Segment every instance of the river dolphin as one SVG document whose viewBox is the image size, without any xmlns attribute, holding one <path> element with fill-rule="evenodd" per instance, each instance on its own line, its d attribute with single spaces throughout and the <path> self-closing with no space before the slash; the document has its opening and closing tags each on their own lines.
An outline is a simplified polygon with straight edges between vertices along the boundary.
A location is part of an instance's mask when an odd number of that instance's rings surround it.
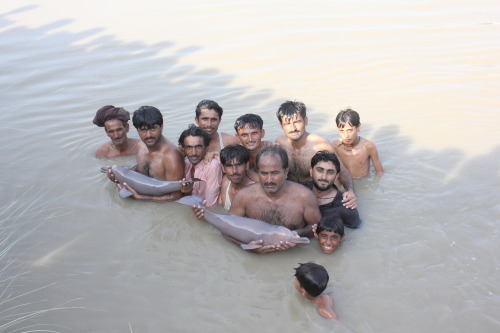
<svg viewBox="0 0 500 333">
<path fill-rule="evenodd" d="M 226 214 L 218 214 L 206 209 L 204 211 L 204 219 L 214 226 L 223 234 L 244 243 L 240 245 L 243 249 L 248 250 L 258 248 L 267 245 L 277 245 L 282 241 L 294 243 L 308 243 L 311 241 L 306 237 L 299 237 L 286 227 L 274 225 L 260 220 L 245 217 L 241 217 L 230 213 Z M 200 206 L 202 203 L 202 198 L 195 196 L 185 196 L 175 202 L 191 206 Z M 264 244 L 255 245 L 247 243 L 262 240 Z"/>
<path fill-rule="evenodd" d="M 133 194 L 123 186 L 124 182 L 140 194 L 146 195 L 157 196 L 173 192 L 179 191 L 181 187 L 181 184 L 184 184 L 203 180 L 196 178 L 186 181 L 167 181 L 161 180 L 144 175 L 122 166 L 116 165 L 112 165 L 111 170 L 117 181 L 122 185 L 122 189 L 119 191 L 119 195 L 123 198 L 129 197 Z M 102 167 L 100 172 L 107 173 L 108 171 L 108 167 Z"/>
</svg>

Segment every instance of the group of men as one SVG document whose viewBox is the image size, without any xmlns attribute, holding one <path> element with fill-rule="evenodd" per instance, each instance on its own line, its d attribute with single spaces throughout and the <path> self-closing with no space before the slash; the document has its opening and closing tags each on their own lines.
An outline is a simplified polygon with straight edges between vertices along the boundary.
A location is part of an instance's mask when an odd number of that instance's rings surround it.
<svg viewBox="0 0 500 333">
<path fill-rule="evenodd" d="M 232 214 L 258 219 L 273 224 L 287 227 L 301 236 L 313 237 L 312 226 L 320 221 L 322 215 L 336 213 L 342 218 L 346 226 L 358 227 L 361 222 L 356 210 L 356 202 L 351 175 L 334 153 L 334 149 L 327 139 L 305 131 L 308 120 L 305 106 L 302 102 L 288 101 L 280 106 L 276 114 L 284 134 L 272 142 L 262 140 L 265 135 L 262 118 L 254 114 L 245 114 L 237 119 L 234 126 L 236 134 L 219 133 L 218 129 L 224 110 L 214 101 L 204 100 L 197 105 L 195 112 L 195 125 L 191 125 L 180 134 L 177 147 L 163 136 L 163 116 L 157 108 L 150 106 L 142 106 L 133 113 L 132 120 L 141 140 L 127 138 L 129 114 L 124 109 L 106 105 L 97 112 L 94 123 L 104 128 L 111 141 L 100 146 L 96 153 L 97 157 L 112 157 L 135 154 L 137 163 L 134 170 L 150 177 L 174 181 L 198 178 L 204 182 L 183 183 L 180 191 L 158 196 L 145 196 L 126 185 L 136 200 L 169 201 L 178 200 L 182 195 L 196 194 L 205 198 L 206 206 L 222 205 Z M 296 244 L 285 242 L 276 246 L 272 245 L 261 247 L 253 251 L 259 253 L 265 253 L 293 248 Z M 204 207 L 193 207 L 196 216 L 202 219 Z M 346 190 L 343 194 L 334 184 L 337 178 Z M 113 175 L 109 170 L 108 177 L 116 182 Z"/>
</svg>

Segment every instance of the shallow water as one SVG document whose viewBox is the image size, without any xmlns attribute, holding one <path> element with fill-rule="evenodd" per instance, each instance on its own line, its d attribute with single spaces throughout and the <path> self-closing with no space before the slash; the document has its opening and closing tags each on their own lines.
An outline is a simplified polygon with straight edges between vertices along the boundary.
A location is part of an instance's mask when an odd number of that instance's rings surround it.
<svg viewBox="0 0 500 333">
<path fill-rule="evenodd" d="M 141 6 L 119 1 L 74 3 L 44 0 L 35 3 L 22 0 L 15 4 L 0 3 L 1 86 L 0 139 L 3 160 L 0 166 L 1 232 L 16 231 L 1 247 L 18 240 L 2 257 L 0 276 L 0 326 L 25 312 L 51 310 L 0 331 L 47 329 L 63 332 L 240 332 L 280 330 L 322 332 L 491 332 L 500 330 L 499 245 L 499 109 L 500 9 L 495 1 L 467 1 L 391 3 L 309 1 L 305 4 L 281 1 L 265 2 L 142 1 Z M 95 160 L 95 146 L 107 140 L 102 130 L 91 123 L 96 110 L 107 103 L 122 106 L 131 111 L 142 105 L 155 105 L 164 113 L 164 135 L 175 143 L 180 132 L 193 121 L 195 104 L 206 97 L 217 101 L 225 108 L 221 129 L 232 134 L 232 123 L 241 113 L 254 112 L 264 117 L 267 140 L 282 134 L 273 112 L 286 99 L 302 100 L 308 107 L 308 130 L 336 140 L 334 115 L 347 105 L 359 111 L 363 125 L 361 135 L 376 142 L 386 173 L 379 183 L 371 177 L 355 181 L 359 210 L 364 223 L 360 230 L 347 230 L 346 241 L 332 256 L 323 255 L 315 242 L 286 252 L 260 256 L 244 252 L 225 241 L 215 229 L 195 219 L 188 208 L 174 203 L 159 204 L 120 199 L 114 186 L 98 170 L 111 163 L 131 165 L 135 159 Z M 322 319 L 294 289 L 291 276 L 298 263 L 312 260 L 328 268 L 337 313 L 347 327 Z M 18 298 L 2 303 L 6 296 Z"/>
</svg>

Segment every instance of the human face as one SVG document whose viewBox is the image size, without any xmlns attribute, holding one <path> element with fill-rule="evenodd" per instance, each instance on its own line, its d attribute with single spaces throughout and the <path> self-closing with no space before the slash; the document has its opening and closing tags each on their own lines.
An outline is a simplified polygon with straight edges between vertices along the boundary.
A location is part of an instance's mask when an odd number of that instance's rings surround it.
<svg viewBox="0 0 500 333">
<path fill-rule="evenodd" d="M 138 133 L 142 141 L 149 147 L 153 147 L 158 143 L 162 136 L 162 130 L 163 126 L 156 124 L 151 128 L 147 128 L 149 127 L 145 126 L 138 128 Z"/>
<path fill-rule="evenodd" d="M 104 126 L 107 135 L 115 146 L 120 146 L 125 144 L 127 140 L 127 134 L 129 130 L 129 124 L 124 125 L 122 121 L 117 119 L 113 119 L 105 122 Z"/>
<path fill-rule="evenodd" d="M 339 247 L 343 239 L 340 235 L 331 231 L 330 231 L 322 230 L 319 235 L 315 234 L 315 238 L 317 238 L 319 243 L 320 247 L 325 254 L 329 254 Z"/>
<path fill-rule="evenodd" d="M 211 136 L 215 133 L 217 132 L 220 123 L 220 119 L 219 115 L 216 110 L 212 109 L 207 109 L 205 108 L 200 110 L 200 115 L 199 117 L 195 117 L 195 120 L 198 126 L 202 128 Z"/>
<path fill-rule="evenodd" d="M 206 152 L 206 148 L 203 141 L 203 137 L 199 136 L 188 136 L 184 138 L 183 148 L 185 154 L 189 161 L 194 165 L 195 165 L 202 161 L 205 156 Z"/>
<path fill-rule="evenodd" d="M 276 155 L 272 155 L 268 154 L 263 156 L 259 159 L 258 172 L 260 183 L 266 193 L 273 194 L 277 193 L 283 186 L 287 178 L 288 172 L 288 168 L 283 170 L 281 159 Z"/>
<path fill-rule="evenodd" d="M 261 145 L 261 140 L 265 134 L 265 129 L 260 130 L 258 127 L 252 128 L 248 125 L 247 125 L 242 128 L 238 129 L 236 136 L 238 137 L 243 147 L 249 151 L 257 150 Z"/>
<path fill-rule="evenodd" d="M 305 127 L 308 122 L 308 117 L 302 118 L 302 115 L 297 114 L 290 118 L 282 117 L 281 126 L 286 136 L 292 141 L 296 141 L 302 138 L 305 133 Z"/>
<path fill-rule="evenodd" d="M 310 174 L 314 185 L 317 189 L 321 191 L 325 191 L 331 188 L 338 176 L 335 165 L 330 161 L 319 161 L 314 167 L 310 169 Z"/>
<path fill-rule="evenodd" d="M 357 127 L 355 127 L 347 123 L 346 123 L 344 127 L 342 128 L 338 128 L 340 138 L 341 138 L 343 144 L 348 145 L 352 145 L 356 143 L 358 137 L 358 133 L 360 130 L 360 125 Z"/>
<path fill-rule="evenodd" d="M 248 169 L 248 163 L 244 163 L 237 160 L 233 160 L 229 162 L 226 161 L 226 164 L 222 166 L 223 170 L 227 177 L 231 182 L 235 184 L 239 184 L 244 180 L 246 173 Z"/>
</svg>

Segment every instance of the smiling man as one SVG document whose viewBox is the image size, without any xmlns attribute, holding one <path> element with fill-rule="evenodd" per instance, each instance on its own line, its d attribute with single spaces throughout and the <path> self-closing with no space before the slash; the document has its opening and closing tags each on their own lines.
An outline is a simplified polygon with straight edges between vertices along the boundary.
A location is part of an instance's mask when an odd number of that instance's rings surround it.
<svg viewBox="0 0 500 333">
<path fill-rule="evenodd" d="M 101 158 L 112 158 L 120 156 L 134 155 L 137 154 L 139 140 L 135 139 L 130 139 L 126 136 L 129 131 L 129 125 L 128 121 L 130 118 L 129 112 L 121 107 L 116 107 L 112 105 L 107 105 L 100 108 L 96 113 L 93 123 L 100 127 L 104 127 L 106 134 L 110 139 L 111 141 L 100 145 L 96 151 L 96 157 Z"/>
<path fill-rule="evenodd" d="M 214 100 L 202 100 L 197 104 L 195 111 L 195 121 L 197 125 L 207 132 L 210 137 L 210 141 L 207 150 L 207 162 L 213 157 L 218 157 L 221 150 L 225 146 L 232 144 L 239 144 L 238 140 L 232 135 L 225 133 L 219 133 L 218 129 L 222 118 L 223 110 Z"/>
<path fill-rule="evenodd" d="M 219 161 L 214 157 L 207 163 L 203 162 L 205 158 L 210 140 L 209 134 L 200 127 L 191 124 L 189 128 L 183 131 L 180 136 L 178 142 L 185 155 L 185 165 L 184 176 L 186 180 L 198 178 L 204 181 L 193 183 L 183 185 L 181 189 L 182 193 L 187 194 L 193 194 L 202 197 L 206 200 L 208 206 L 213 206 L 217 204 L 221 186 L 222 178 L 222 169 Z"/>
</svg>

